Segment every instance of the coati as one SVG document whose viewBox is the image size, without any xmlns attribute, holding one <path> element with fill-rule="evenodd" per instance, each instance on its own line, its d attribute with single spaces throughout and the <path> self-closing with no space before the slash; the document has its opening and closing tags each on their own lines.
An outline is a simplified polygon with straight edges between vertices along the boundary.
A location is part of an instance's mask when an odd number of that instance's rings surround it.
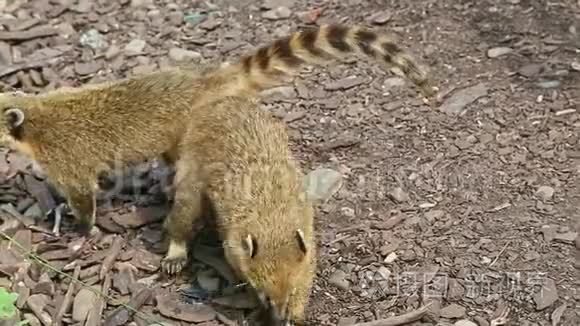
<svg viewBox="0 0 580 326">
<path fill-rule="evenodd" d="M 305 64 L 320 64 L 355 53 L 371 57 L 409 79 L 428 97 L 436 93 L 426 73 L 407 52 L 403 50 L 391 36 L 380 34 L 359 26 L 324 25 L 317 28 L 296 32 L 259 49 L 231 64 L 204 70 L 199 73 L 178 69 L 160 71 L 123 80 L 78 88 L 57 90 L 36 95 L 21 95 L 10 93 L 0 95 L 0 141 L 28 155 L 42 166 L 49 178 L 66 197 L 73 212 L 85 233 L 92 228 L 95 218 L 95 195 L 97 175 L 111 169 L 118 164 L 149 159 L 162 155 L 172 164 L 181 154 L 177 146 L 189 121 L 197 120 L 197 109 L 229 96 L 257 96 L 260 91 L 285 81 Z M 184 265 L 187 255 L 182 243 L 181 233 L 173 234 L 169 232 L 170 243 L 163 270 L 176 271 L 171 265 Z M 168 217 L 168 228 L 174 230 L 173 224 L 179 224 L 179 208 L 175 208 Z"/>
<path fill-rule="evenodd" d="M 217 230 L 222 239 L 226 259 L 241 279 L 254 289 L 267 311 L 267 325 L 278 325 L 282 323 L 303 323 L 304 311 L 315 274 L 316 246 L 313 231 L 313 207 L 306 195 L 303 175 L 298 163 L 292 156 L 284 124 L 267 112 L 259 109 L 255 98 L 239 97 L 222 99 L 196 109 L 195 118 L 190 120 L 181 142 L 178 146 L 180 157 L 176 162 L 175 195 L 173 218 L 168 224 L 168 230 L 174 239 L 185 241 L 190 235 L 190 231 L 201 217 L 203 196 L 207 196 L 215 213 Z"/>
</svg>

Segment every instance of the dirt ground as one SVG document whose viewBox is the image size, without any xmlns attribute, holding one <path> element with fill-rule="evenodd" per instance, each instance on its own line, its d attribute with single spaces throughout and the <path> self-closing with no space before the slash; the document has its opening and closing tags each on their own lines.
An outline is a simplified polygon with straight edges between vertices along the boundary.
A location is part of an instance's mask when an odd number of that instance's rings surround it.
<svg viewBox="0 0 580 326">
<path fill-rule="evenodd" d="M 269 91 L 261 106 L 287 122 L 294 150 L 307 172 L 323 167 L 339 171 L 343 177 L 342 188 L 318 209 L 316 224 L 319 244 L 318 271 L 308 311 L 310 325 L 347 325 L 403 314 L 431 302 L 429 315 L 413 325 L 500 325 L 492 320 L 509 307 L 508 325 L 580 325 L 580 141 L 580 1 L 489 0 L 471 1 L 268 0 L 264 1 L 68 0 L 0 1 L 5 13 L 0 19 L 0 75 L 4 88 L 35 92 L 146 73 L 179 61 L 230 60 L 303 26 L 333 22 L 365 24 L 379 30 L 395 32 L 412 52 L 429 67 L 441 92 L 439 105 L 427 106 L 412 85 L 385 73 L 373 62 L 353 60 L 302 73 L 292 85 Z M 166 211 L 158 194 L 164 170 L 147 164 L 134 170 L 139 182 L 132 189 L 123 189 L 110 201 L 101 201 L 98 220 L 101 232 L 91 239 L 82 238 L 64 226 L 60 238 L 50 234 L 57 202 L 37 168 L 21 156 L 0 147 L 0 217 L 4 222 L 2 230 L 50 263 L 113 297 L 107 303 L 57 272 L 26 263 L 18 246 L 5 240 L 0 251 L 0 285 L 20 294 L 17 305 L 31 325 L 49 325 L 62 309 L 65 325 L 148 325 L 155 319 L 178 325 L 233 325 L 254 306 L 250 300 L 228 293 L 224 280 L 203 264 L 195 263 L 191 273 L 178 279 L 156 280 L 162 255 L 160 222 Z M 206 246 L 196 257 L 215 268 L 220 265 Z M 180 303 L 179 288 L 205 303 Z M 119 303 L 130 301 L 142 313 L 135 316 Z M 220 292 L 220 298 L 207 295 Z"/>
</svg>

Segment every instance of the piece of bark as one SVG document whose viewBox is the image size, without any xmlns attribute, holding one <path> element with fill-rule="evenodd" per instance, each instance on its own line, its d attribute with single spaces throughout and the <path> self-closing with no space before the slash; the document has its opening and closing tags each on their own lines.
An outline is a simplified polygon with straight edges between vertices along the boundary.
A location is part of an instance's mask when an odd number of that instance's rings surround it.
<svg viewBox="0 0 580 326">
<path fill-rule="evenodd" d="M 39 61 L 37 62 L 29 62 L 17 65 L 4 66 L 0 66 L 0 78 L 6 76 L 11 75 L 20 71 L 44 67 L 47 63 Z"/>
<path fill-rule="evenodd" d="M 108 256 L 104 260 L 101 268 L 99 276 L 101 280 L 105 278 L 105 275 L 107 275 L 116 261 L 123 247 L 124 239 L 120 236 L 115 236 L 114 240 L 110 247 Z"/>
<path fill-rule="evenodd" d="M 0 211 L 4 212 L 11 216 L 15 219 L 19 221 L 26 227 L 30 227 L 30 226 L 35 224 L 35 223 L 34 219 L 23 215 L 18 212 L 11 204 L 0 205 Z M 2 77 L 1 75 L 0 73 L 0 77 Z"/>
<path fill-rule="evenodd" d="M 105 298 L 108 296 L 108 292 L 111 285 L 111 278 L 109 273 L 107 273 L 104 280 L 102 290 L 102 297 L 100 294 L 94 310 L 90 311 L 85 326 L 97 326 L 101 325 L 102 313 L 106 306 L 106 302 Z"/>
<path fill-rule="evenodd" d="M 132 317 L 135 311 L 139 311 L 140 308 L 149 301 L 152 296 L 153 292 L 148 288 L 143 287 L 136 294 L 132 296 L 130 300 L 126 305 L 133 309 L 129 309 L 124 306 L 119 307 L 108 316 L 103 324 L 105 326 L 113 326 L 126 325 Z"/>
<path fill-rule="evenodd" d="M 27 299 L 27 306 L 42 323 L 45 326 L 51 326 L 52 322 L 50 316 L 44 309 L 47 304 L 49 299 L 45 296 L 40 294 L 32 295 Z"/>
<path fill-rule="evenodd" d="M 23 31 L 0 31 L 0 40 L 5 41 L 24 41 L 39 38 L 51 36 L 58 35 L 59 31 L 55 28 L 48 26 L 38 26 L 40 27 L 33 28 L 29 30 Z"/>
<path fill-rule="evenodd" d="M 70 283 L 64 298 L 60 307 L 59 307 L 57 315 L 55 319 L 55 325 L 60 326 L 62 323 L 62 319 L 65 313 L 70 309 L 72 302 L 72 298 L 75 291 L 75 287 L 76 281 L 74 280 L 78 280 L 80 274 L 81 268 L 78 264 L 73 273 L 72 279 Z"/>
</svg>

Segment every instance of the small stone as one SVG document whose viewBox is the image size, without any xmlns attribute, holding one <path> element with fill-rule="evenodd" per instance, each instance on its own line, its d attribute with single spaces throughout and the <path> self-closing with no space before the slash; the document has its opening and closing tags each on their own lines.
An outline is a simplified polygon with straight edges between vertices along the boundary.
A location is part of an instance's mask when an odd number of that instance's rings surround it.
<svg viewBox="0 0 580 326">
<path fill-rule="evenodd" d="M 432 208 L 436 206 L 437 204 L 429 202 L 427 202 L 419 204 L 419 208 L 424 209 Z M 413 174 L 409 176 L 409 180 L 415 180 L 417 177 L 417 175 L 413 175 Z"/>
<path fill-rule="evenodd" d="M 106 47 L 106 43 L 103 37 L 99 32 L 99 31 L 95 29 L 91 29 L 81 35 L 79 39 L 79 41 L 83 46 L 87 46 L 93 49 L 99 49 L 104 48 Z"/>
<path fill-rule="evenodd" d="M 146 45 L 146 41 L 139 39 L 134 39 L 128 43 L 125 47 L 125 54 L 129 56 L 132 56 L 137 55 L 142 53 Z"/>
<path fill-rule="evenodd" d="M 398 249 L 399 246 L 401 242 L 400 240 L 390 240 L 389 243 L 381 247 L 380 250 L 382 256 L 386 256 Z"/>
<path fill-rule="evenodd" d="M 541 289 L 535 294 L 533 298 L 536 304 L 536 310 L 543 310 L 551 306 L 557 301 L 559 297 L 556 284 L 554 280 L 547 278 L 544 283 Z"/>
<path fill-rule="evenodd" d="M 222 22 L 214 17 L 215 16 L 211 15 L 204 21 L 200 24 L 199 25 L 200 28 L 205 30 L 208 31 L 212 31 L 219 27 L 219 25 L 220 27 Z"/>
<path fill-rule="evenodd" d="M 306 187 L 309 198 L 314 201 L 319 201 L 323 203 L 327 202 L 341 187 L 343 182 L 343 177 L 341 173 L 331 169 L 324 168 L 320 168 L 309 173 L 306 178 Z"/>
<path fill-rule="evenodd" d="M 538 188 L 535 194 L 543 200 L 545 201 L 550 200 L 552 199 L 555 191 L 553 187 L 547 186 L 542 186 Z"/>
<path fill-rule="evenodd" d="M 96 61 L 91 61 L 93 62 L 83 63 L 78 63 L 80 62 L 75 63 L 74 68 L 74 69 L 77 74 L 85 76 L 86 75 L 90 75 L 94 74 L 99 71 L 100 68 L 101 70 L 101 65 Z"/>
<path fill-rule="evenodd" d="M 578 236 L 578 232 L 577 232 L 569 231 L 571 232 L 559 233 L 555 234 L 554 236 L 554 240 L 557 240 L 561 242 L 568 243 L 573 243 Z"/>
<path fill-rule="evenodd" d="M 453 319 L 460 318 L 464 317 L 466 312 L 466 308 L 457 304 L 451 304 L 441 309 L 440 314 L 441 317 L 449 319 Z"/>
<path fill-rule="evenodd" d="M 130 5 L 132 7 L 146 7 L 152 5 L 154 1 L 152 0 L 131 0 Z"/>
<path fill-rule="evenodd" d="M 297 94 L 295 88 L 292 86 L 278 86 L 280 87 L 275 87 L 265 90 L 261 92 L 261 96 L 267 97 L 271 96 L 276 95 L 283 98 L 295 98 Z"/>
<path fill-rule="evenodd" d="M 264 0 L 260 6 L 260 8 L 269 10 L 270 9 L 274 9 L 281 6 L 286 6 L 290 8 L 293 7 L 296 1 L 294 0 Z"/>
<path fill-rule="evenodd" d="M 405 192 L 399 187 L 396 188 L 389 192 L 389 197 L 395 201 L 395 202 L 400 203 L 406 202 L 410 200 L 409 195 Z"/>
<path fill-rule="evenodd" d="M 357 317 L 343 317 L 338 320 L 338 322 L 337 326 L 351 326 L 357 323 Z"/>
<path fill-rule="evenodd" d="M 350 283 L 347 279 L 347 275 L 344 271 L 340 270 L 336 270 L 329 278 L 329 283 L 335 286 L 340 289 L 347 291 L 350 287 Z"/>
<path fill-rule="evenodd" d="M 348 218 L 352 218 L 356 216 L 355 214 L 355 210 L 353 208 L 349 207 L 342 207 L 340 210 L 343 216 L 347 217 Z"/>
<path fill-rule="evenodd" d="M 281 7 L 267 11 L 262 14 L 262 17 L 269 20 L 277 20 L 286 19 L 290 17 L 292 13 L 292 12 L 289 8 L 284 6 L 279 6 Z"/>
<path fill-rule="evenodd" d="M 388 90 L 395 88 L 404 87 L 406 83 L 406 82 L 403 78 L 399 77 L 390 77 L 392 78 L 387 78 L 383 83 L 383 89 Z"/>
<path fill-rule="evenodd" d="M 195 51 L 188 50 L 180 48 L 175 47 L 170 49 L 168 53 L 168 57 L 175 62 L 197 61 L 198 61 L 202 58 L 201 54 Z"/>
<path fill-rule="evenodd" d="M 452 95 L 441 105 L 440 110 L 443 112 L 450 114 L 459 114 L 463 112 L 468 105 L 474 102 L 478 99 L 487 95 L 488 88 L 485 84 L 482 83 L 466 88 L 456 92 Z"/>
<path fill-rule="evenodd" d="M 572 62 L 571 64 L 571 68 L 576 71 L 580 71 L 580 62 Z"/>
<path fill-rule="evenodd" d="M 388 256 L 384 259 L 384 263 L 389 264 L 393 263 L 398 257 L 396 253 L 394 252 L 392 252 L 387 255 Z"/>
<path fill-rule="evenodd" d="M 86 288 L 82 288 L 77 294 L 73 300 L 72 315 L 73 320 L 77 322 L 84 322 L 88 315 L 90 310 L 94 309 L 94 305 L 98 298 L 96 294 L 90 290 Z M 93 288 L 98 291 L 100 290 L 100 286 L 94 286 Z"/>
<path fill-rule="evenodd" d="M 550 243 L 555 237 L 557 233 L 558 227 L 554 225 L 543 225 L 540 231 L 542 232 L 544 240 L 546 243 Z"/>
<path fill-rule="evenodd" d="M 432 210 L 430 211 L 425 213 L 425 218 L 431 223 L 432 223 L 442 218 L 445 214 L 445 212 L 441 210 Z"/>
<path fill-rule="evenodd" d="M 108 60 L 114 59 L 116 57 L 121 53 L 121 49 L 116 45 L 111 45 L 105 53 L 105 58 Z"/>
<path fill-rule="evenodd" d="M 387 219 L 383 221 L 377 222 L 373 222 L 371 225 L 372 228 L 382 230 L 387 230 L 391 229 L 399 224 L 404 220 L 406 216 L 402 214 L 398 214 L 393 216 L 392 216 Z"/>
<path fill-rule="evenodd" d="M 522 67 L 517 71 L 520 75 L 528 78 L 533 77 L 537 75 L 542 71 L 543 67 L 543 65 L 539 64 L 527 64 Z"/>
<path fill-rule="evenodd" d="M 463 319 L 465 320 L 460 320 L 455 323 L 454 322 L 454 326 L 478 326 L 477 324 L 471 321 L 467 320 Z"/>
<path fill-rule="evenodd" d="M 558 88 L 561 84 L 561 82 L 557 80 L 544 80 L 536 83 L 537 86 L 543 89 L 547 89 Z"/>
<path fill-rule="evenodd" d="M 369 21 L 377 25 L 382 25 L 386 23 L 391 20 L 392 15 L 389 12 L 385 11 L 381 11 L 370 16 Z"/>
<path fill-rule="evenodd" d="M 328 91 L 346 90 L 362 84 L 365 82 L 365 79 L 360 77 L 352 76 L 350 77 L 344 78 L 328 84 L 324 86 L 324 89 Z"/>
<path fill-rule="evenodd" d="M 487 53 L 488 57 L 492 58 L 496 58 L 510 53 L 514 50 L 508 47 L 496 47 L 494 48 L 489 49 Z"/>
</svg>

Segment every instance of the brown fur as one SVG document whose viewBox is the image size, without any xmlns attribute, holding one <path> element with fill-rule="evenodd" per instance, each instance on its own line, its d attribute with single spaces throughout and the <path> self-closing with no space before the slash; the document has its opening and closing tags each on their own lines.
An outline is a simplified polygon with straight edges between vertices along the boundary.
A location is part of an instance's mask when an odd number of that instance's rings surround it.
<svg viewBox="0 0 580 326">
<path fill-rule="evenodd" d="M 20 96 L 5 94 L 0 97 L 0 140 L 29 155 L 40 163 L 56 186 L 67 198 L 71 207 L 87 231 L 94 224 L 96 177 L 100 171 L 111 169 L 114 164 L 145 160 L 161 155 L 173 162 L 182 154 L 177 145 L 188 121 L 197 119 L 197 110 L 227 96 L 251 96 L 284 80 L 305 64 L 318 64 L 355 53 L 366 55 L 405 75 L 427 95 L 434 94 L 427 75 L 406 52 L 402 50 L 390 36 L 375 33 L 362 27 L 349 27 L 338 25 L 326 25 L 319 28 L 295 33 L 258 50 L 230 65 L 223 65 L 198 71 L 174 70 L 158 72 L 125 80 L 76 88 L 59 89 L 45 94 Z M 170 223 L 178 223 L 181 209 L 178 204 L 172 211 L 167 225 L 170 232 L 170 249 L 165 259 L 164 270 L 172 272 L 180 271 L 187 257 L 187 251 L 176 243 L 181 240 L 179 233 L 173 234 L 171 230 L 180 229 Z M 21 125 L 15 126 L 16 116 L 7 114 L 9 109 L 18 109 L 23 119 Z"/>
<path fill-rule="evenodd" d="M 3 113 L 0 119 L 0 141 L 30 156 L 40 164 L 56 187 L 65 195 L 77 217 L 88 230 L 92 227 L 95 209 L 94 205 L 97 176 L 100 172 L 108 170 L 118 163 L 137 162 L 161 155 L 174 149 L 190 115 L 191 105 L 195 100 L 194 75 L 173 71 L 165 71 L 138 78 L 80 88 L 62 89 L 44 94 L 27 96 L 4 94 L 0 97 L 0 108 L 5 113 L 7 109 L 18 108 L 24 115 L 22 126 L 14 127 Z"/>
<path fill-rule="evenodd" d="M 216 212 L 218 230 L 224 242 L 224 249 L 227 260 L 240 277 L 256 290 L 263 303 L 271 308 L 272 318 L 280 321 L 289 320 L 300 323 L 304 321 L 304 312 L 315 271 L 315 257 L 316 251 L 313 230 L 313 207 L 306 197 L 303 177 L 298 164 L 291 156 L 285 126 L 266 112 L 258 109 L 255 101 L 247 98 L 227 98 L 210 106 L 201 107 L 196 110 L 196 119 L 191 120 L 179 149 L 181 157 L 176 163 L 180 171 L 176 177 L 175 215 L 171 215 L 175 220 L 168 220 L 170 233 L 183 241 L 191 235 L 185 230 L 191 230 L 201 214 L 200 204 L 203 193 L 207 194 Z"/>
</svg>

